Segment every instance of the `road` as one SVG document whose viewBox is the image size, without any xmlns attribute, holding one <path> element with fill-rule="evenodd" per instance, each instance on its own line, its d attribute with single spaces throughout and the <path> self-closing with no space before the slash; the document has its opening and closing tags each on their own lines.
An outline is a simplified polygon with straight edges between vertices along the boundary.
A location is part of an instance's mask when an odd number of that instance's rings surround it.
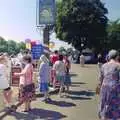
<svg viewBox="0 0 120 120">
<path fill-rule="evenodd" d="M 98 96 L 95 95 L 95 89 L 98 81 L 97 76 L 98 78 L 98 74 L 96 65 L 87 65 L 83 68 L 81 68 L 79 64 L 75 65 L 72 65 L 71 75 L 72 77 L 72 85 L 70 89 L 70 92 L 67 98 L 66 97 L 60 98 L 55 94 L 53 95 L 51 95 L 52 101 L 48 104 L 41 102 L 40 98 L 37 98 L 37 100 L 33 102 L 32 103 L 32 107 L 33 109 L 28 113 L 21 112 L 21 109 L 22 107 L 18 109 L 15 113 L 12 113 L 4 118 L 3 120 L 60 120 L 58 119 L 65 120 L 98 120 L 97 115 L 98 100 Z"/>
</svg>

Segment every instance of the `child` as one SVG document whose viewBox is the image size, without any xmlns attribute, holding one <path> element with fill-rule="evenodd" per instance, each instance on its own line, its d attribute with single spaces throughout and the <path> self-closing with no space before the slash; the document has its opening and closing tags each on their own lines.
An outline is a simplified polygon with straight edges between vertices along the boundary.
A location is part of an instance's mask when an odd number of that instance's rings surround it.
<svg viewBox="0 0 120 120">
<path fill-rule="evenodd" d="M 81 67 L 84 67 L 85 61 L 85 57 L 82 53 L 80 56 L 80 63 Z"/>
<path fill-rule="evenodd" d="M 5 103 L 7 108 L 11 107 L 11 102 L 12 92 L 9 84 L 8 77 L 7 66 L 5 65 L 6 61 L 5 57 L 6 56 L 2 55 L 0 57 L 0 81 L 1 85 L 0 83 L 0 89 L 3 90 L 3 94 L 4 100 Z"/>
<path fill-rule="evenodd" d="M 70 61 L 69 61 L 67 56 L 66 55 L 64 59 L 65 67 L 65 79 L 64 83 L 67 89 L 66 92 L 67 94 L 69 91 L 69 87 L 71 84 L 71 80 L 70 76 L 69 71 L 71 67 Z"/>
<path fill-rule="evenodd" d="M 65 65 L 63 61 L 63 55 L 59 55 L 59 60 L 55 62 L 54 66 L 53 64 L 53 69 L 55 70 L 56 74 L 56 78 L 60 83 L 60 85 L 59 96 L 62 97 L 62 92 L 64 88 L 64 84 L 65 74 Z"/>
</svg>

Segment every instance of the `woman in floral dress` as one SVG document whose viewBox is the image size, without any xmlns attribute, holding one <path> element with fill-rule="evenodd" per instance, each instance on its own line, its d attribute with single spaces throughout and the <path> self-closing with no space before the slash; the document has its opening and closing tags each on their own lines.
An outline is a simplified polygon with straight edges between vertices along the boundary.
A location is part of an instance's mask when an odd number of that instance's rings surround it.
<svg viewBox="0 0 120 120">
<path fill-rule="evenodd" d="M 120 73 L 120 64 L 117 62 L 118 60 L 119 55 L 117 51 L 115 50 L 111 50 L 108 55 L 109 57 L 109 62 L 106 63 L 102 66 L 100 76 L 100 83 L 99 85 L 101 86 L 100 93 L 100 101 L 99 112 L 99 116 L 101 120 L 120 120 L 120 75 L 119 77 Z"/>
</svg>

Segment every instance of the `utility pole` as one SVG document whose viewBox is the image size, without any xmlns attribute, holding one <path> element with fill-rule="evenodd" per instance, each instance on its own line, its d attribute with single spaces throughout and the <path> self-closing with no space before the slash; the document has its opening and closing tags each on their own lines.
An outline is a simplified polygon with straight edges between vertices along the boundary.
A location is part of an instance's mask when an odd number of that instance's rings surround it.
<svg viewBox="0 0 120 120">
<path fill-rule="evenodd" d="M 50 30 L 49 32 L 49 27 L 50 26 L 46 25 L 43 31 L 43 43 L 48 46 L 49 46 L 49 34 Z"/>
</svg>

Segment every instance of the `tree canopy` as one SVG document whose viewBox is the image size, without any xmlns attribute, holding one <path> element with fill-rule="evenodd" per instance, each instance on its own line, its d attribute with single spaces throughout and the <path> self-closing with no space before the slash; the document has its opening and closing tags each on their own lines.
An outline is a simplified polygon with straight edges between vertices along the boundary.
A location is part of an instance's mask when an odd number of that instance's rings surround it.
<svg viewBox="0 0 120 120">
<path fill-rule="evenodd" d="M 106 16 L 106 15 L 108 12 L 107 8 L 105 8 L 103 3 L 99 0 L 63 0 L 63 1 L 58 3 L 57 6 L 56 28 L 55 29 L 57 36 L 59 39 L 69 43 L 70 44 L 72 44 L 76 49 L 81 50 L 81 47 L 93 47 L 98 48 L 100 49 L 104 43 L 105 38 L 107 34 L 106 29 L 108 20 Z"/>
<path fill-rule="evenodd" d="M 24 50 L 25 48 L 25 43 L 22 42 L 18 43 L 13 40 L 8 40 L 7 42 L 4 38 L 0 37 L 0 52 L 7 52 L 9 54 L 15 54 L 19 53 L 21 49 Z"/>
<path fill-rule="evenodd" d="M 107 39 L 107 48 L 111 49 L 115 48 L 113 49 L 120 49 L 120 45 L 119 47 L 120 43 L 120 20 L 119 19 L 108 23 L 107 32 L 108 32 Z"/>
</svg>

